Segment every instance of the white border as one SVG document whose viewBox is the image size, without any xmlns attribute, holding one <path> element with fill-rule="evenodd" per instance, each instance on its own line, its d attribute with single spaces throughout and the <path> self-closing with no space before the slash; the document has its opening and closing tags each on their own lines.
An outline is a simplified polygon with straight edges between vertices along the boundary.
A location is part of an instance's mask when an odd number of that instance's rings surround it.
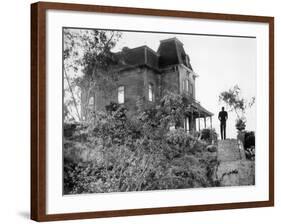
<svg viewBox="0 0 281 224">
<path fill-rule="evenodd" d="M 259 23 L 238 22 L 159 17 L 147 16 L 73 12 L 54 10 L 47 10 L 47 29 L 46 34 L 47 64 L 46 68 L 47 82 L 47 153 L 46 157 L 47 167 L 46 179 L 47 185 L 46 209 L 47 214 L 80 212 L 110 210 L 140 208 L 162 207 L 188 205 L 195 205 L 238 202 L 259 201 L 268 200 L 269 164 L 268 136 L 269 126 L 268 120 L 269 112 L 268 107 L 269 103 L 268 99 L 269 93 L 268 55 L 269 43 L 268 34 L 269 30 L 267 24 Z M 245 36 L 256 36 L 257 40 L 257 110 L 256 165 L 256 185 L 254 186 L 176 190 L 140 192 L 112 193 L 68 196 L 62 196 L 62 108 L 62 26 L 73 27 L 104 28 L 112 29 L 180 32 L 187 31 L 188 33 L 232 35 Z"/>
</svg>

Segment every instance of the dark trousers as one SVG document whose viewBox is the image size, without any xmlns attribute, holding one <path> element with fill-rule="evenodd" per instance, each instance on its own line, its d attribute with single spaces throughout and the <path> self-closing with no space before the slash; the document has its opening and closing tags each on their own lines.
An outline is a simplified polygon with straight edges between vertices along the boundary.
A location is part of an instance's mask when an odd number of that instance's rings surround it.
<svg viewBox="0 0 281 224">
<path fill-rule="evenodd" d="M 220 126 L 221 134 L 221 139 L 226 139 L 226 122 L 221 122 Z"/>
</svg>

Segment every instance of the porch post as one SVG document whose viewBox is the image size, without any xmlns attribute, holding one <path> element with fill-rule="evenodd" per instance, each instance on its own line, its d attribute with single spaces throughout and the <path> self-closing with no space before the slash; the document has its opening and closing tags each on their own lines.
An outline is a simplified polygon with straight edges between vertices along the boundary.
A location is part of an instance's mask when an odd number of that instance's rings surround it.
<svg viewBox="0 0 281 224">
<path fill-rule="evenodd" d="M 210 126 L 212 130 L 212 116 L 210 116 Z"/>
<path fill-rule="evenodd" d="M 200 111 L 198 110 L 199 117 L 198 118 L 198 127 L 199 125 L 198 129 L 200 132 Z"/>
<path fill-rule="evenodd" d="M 204 126 L 206 130 L 206 116 L 204 114 Z"/>
<path fill-rule="evenodd" d="M 194 131 L 194 122 L 193 113 L 193 109 L 191 112 L 191 120 L 190 124 L 191 124 L 190 130 L 193 131 Z"/>
</svg>

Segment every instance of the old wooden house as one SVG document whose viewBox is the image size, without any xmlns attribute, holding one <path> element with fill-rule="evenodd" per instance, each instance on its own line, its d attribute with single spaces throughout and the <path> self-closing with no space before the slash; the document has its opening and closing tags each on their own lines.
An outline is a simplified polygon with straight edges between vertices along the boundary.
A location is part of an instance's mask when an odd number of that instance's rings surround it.
<svg viewBox="0 0 281 224">
<path fill-rule="evenodd" d="M 124 104 L 130 112 L 136 111 L 138 100 L 143 99 L 144 105 L 156 103 L 168 91 L 181 94 L 185 94 L 189 101 L 190 113 L 186 115 L 186 119 L 182 125 L 187 131 L 200 129 L 207 126 L 206 121 L 208 118 L 208 127 L 212 127 L 212 118 L 213 114 L 204 108 L 196 99 L 196 80 L 197 76 L 191 65 L 189 56 L 186 53 L 182 42 L 176 38 L 161 40 L 157 52 L 146 46 L 142 46 L 130 49 L 125 47 L 122 51 L 113 54 L 118 60 L 118 64 L 112 67 L 113 71 L 118 75 L 117 85 L 112 89 L 108 89 L 109 96 L 105 97 L 100 91 L 92 92 L 90 97 L 85 97 L 85 91 L 82 90 L 81 99 L 81 108 L 82 116 L 86 116 L 88 110 L 104 110 L 105 106 L 112 102 L 116 102 L 120 104 Z"/>
</svg>

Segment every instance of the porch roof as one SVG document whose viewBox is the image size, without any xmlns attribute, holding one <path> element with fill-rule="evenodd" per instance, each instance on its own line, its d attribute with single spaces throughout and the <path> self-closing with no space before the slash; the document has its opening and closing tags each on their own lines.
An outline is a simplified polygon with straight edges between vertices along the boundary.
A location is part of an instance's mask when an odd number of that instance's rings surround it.
<svg viewBox="0 0 281 224">
<path fill-rule="evenodd" d="M 210 117 L 214 115 L 214 114 L 206 109 L 202 106 L 201 106 L 200 102 L 199 102 L 189 95 L 185 94 L 186 98 L 188 101 L 188 107 L 189 111 L 195 118 L 199 118 Z"/>
<path fill-rule="evenodd" d="M 214 115 L 214 114 L 206 109 L 202 106 L 201 106 L 199 102 L 194 102 L 191 104 L 191 108 L 193 109 L 192 113 L 193 111 L 193 115 L 197 118 L 199 118 L 210 117 Z"/>
</svg>

